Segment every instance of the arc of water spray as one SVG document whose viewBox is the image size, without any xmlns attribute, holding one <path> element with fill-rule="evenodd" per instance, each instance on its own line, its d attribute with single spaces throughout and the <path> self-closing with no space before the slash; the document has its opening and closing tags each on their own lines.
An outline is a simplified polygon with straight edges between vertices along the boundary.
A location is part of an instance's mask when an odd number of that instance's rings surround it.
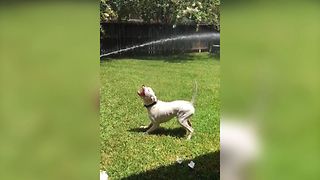
<svg viewBox="0 0 320 180">
<path fill-rule="evenodd" d="M 170 38 L 168 38 L 162 39 L 149 42 L 141 44 L 142 45 L 137 45 L 123 49 L 122 49 L 105 54 L 101 55 L 100 54 L 100 58 L 119 53 L 124 52 L 138 48 L 148 46 L 150 45 L 163 43 L 171 41 L 180 40 L 184 40 L 201 39 L 207 39 L 212 40 L 218 38 L 220 38 L 220 34 L 218 33 L 203 33 L 201 34 L 184 35 Z M 220 47 L 220 45 L 212 45 L 215 47 Z"/>
</svg>

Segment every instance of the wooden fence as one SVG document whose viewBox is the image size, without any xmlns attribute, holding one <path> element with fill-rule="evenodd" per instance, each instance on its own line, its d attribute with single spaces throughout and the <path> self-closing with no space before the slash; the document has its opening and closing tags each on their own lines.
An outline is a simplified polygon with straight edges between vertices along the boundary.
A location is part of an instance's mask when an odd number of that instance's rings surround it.
<svg viewBox="0 0 320 180">
<path fill-rule="evenodd" d="M 105 34 L 100 34 L 100 53 L 104 54 L 126 48 L 152 41 L 167 38 L 176 37 L 182 35 L 188 35 L 198 33 L 204 33 L 215 32 L 214 27 L 210 25 L 199 25 L 198 27 L 195 25 L 176 25 L 176 26 L 165 24 L 158 24 L 134 23 L 130 22 L 126 23 L 120 23 L 111 22 L 107 23 L 102 23 L 100 24 Z M 125 52 L 119 54 L 132 55 L 160 54 L 173 54 L 190 52 L 199 51 L 213 51 L 213 45 L 220 44 L 220 38 L 214 40 L 210 39 L 187 40 L 183 40 L 169 41 L 165 43 L 160 43 L 138 48 Z"/>
</svg>

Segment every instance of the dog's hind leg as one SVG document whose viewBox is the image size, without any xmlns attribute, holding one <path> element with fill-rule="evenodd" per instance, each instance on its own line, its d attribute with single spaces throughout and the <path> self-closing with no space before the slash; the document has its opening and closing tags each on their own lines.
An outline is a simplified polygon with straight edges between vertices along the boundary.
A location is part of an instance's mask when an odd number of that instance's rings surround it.
<svg viewBox="0 0 320 180">
<path fill-rule="evenodd" d="M 192 127 L 192 125 L 190 119 L 187 120 L 189 126 Z"/>
<path fill-rule="evenodd" d="M 191 139 L 192 135 L 194 131 L 194 129 L 189 125 L 190 121 L 189 123 L 189 118 L 185 119 L 178 119 L 179 123 L 186 129 L 188 134 L 187 138 L 188 140 Z"/>
<path fill-rule="evenodd" d="M 188 124 L 188 120 L 187 120 L 183 122 L 182 125 L 182 126 L 186 127 L 185 128 L 189 133 L 187 137 L 188 140 L 191 139 L 192 135 L 194 131 L 194 129 Z"/>
<path fill-rule="evenodd" d="M 193 113 L 194 112 L 185 112 L 187 113 L 182 113 L 177 116 L 178 122 L 186 129 L 188 134 L 187 138 L 188 140 L 191 139 L 192 135 L 194 131 L 194 130 L 191 126 L 190 118 L 192 117 Z"/>
</svg>

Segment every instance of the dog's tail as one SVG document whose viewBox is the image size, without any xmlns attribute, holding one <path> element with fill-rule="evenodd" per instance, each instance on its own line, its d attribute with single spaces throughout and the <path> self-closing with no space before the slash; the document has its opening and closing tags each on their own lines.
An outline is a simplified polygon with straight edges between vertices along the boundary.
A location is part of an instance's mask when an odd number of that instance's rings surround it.
<svg viewBox="0 0 320 180">
<path fill-rule="evenodd" d="M 194 90 L 192 98 L 191 103 L 194 104 L 197 93 L 197 81 L 194 81 L 194 87 L 193 92 Z"/>
</svg>

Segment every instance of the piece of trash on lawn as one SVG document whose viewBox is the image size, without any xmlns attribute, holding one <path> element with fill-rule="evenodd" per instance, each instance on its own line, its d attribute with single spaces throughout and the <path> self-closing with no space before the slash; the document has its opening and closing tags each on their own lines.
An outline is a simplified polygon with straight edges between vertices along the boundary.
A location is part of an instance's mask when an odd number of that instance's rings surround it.
<svg viewBox="0 0 320 180">
<path fill-rule="evenodd" d="M 108 180 L 108 176 L 106 172 L 107 171 L 100 171 L 100 180 Z"/>
<path fill-rule="evenodd" d="M 189 167 L 193 169 L 195 165 L 195 164 L 192 160 L 188 165 Z"/>
<path fill-rule="evenodd" d="M 180 164 L 183 162 L 183 159 L 179 157 L 177 157 L 176 162 Z"/>
</svg>

